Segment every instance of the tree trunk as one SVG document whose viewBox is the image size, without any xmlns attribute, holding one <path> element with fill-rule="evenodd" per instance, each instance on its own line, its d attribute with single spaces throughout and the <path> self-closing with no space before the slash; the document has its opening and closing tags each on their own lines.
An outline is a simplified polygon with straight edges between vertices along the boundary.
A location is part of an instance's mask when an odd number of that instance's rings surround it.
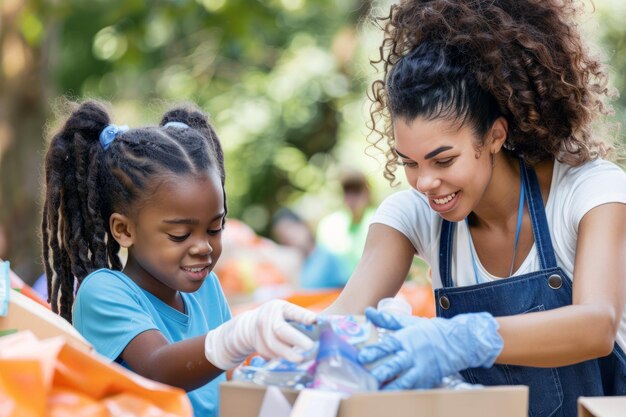
<svg viewBox="0 0 626 417">
<path fill-rule="evenodd" d="M 8 247 L 6 258 L 11 261 L 12 268 L 28 283 L 32 283 L 42 272 L 39 237 L 41 181 L 41 173 L 44 144 L 44 129 L 46 118 L 46 95 L 43 85 L 48 76 L 41 42 L 27 42 L 20 30 L 20 13 L 24 13 L 25 0 L 14 0 L 0 5 L 0 206 L 0 224 L 4 225 Z"/>
</svg>

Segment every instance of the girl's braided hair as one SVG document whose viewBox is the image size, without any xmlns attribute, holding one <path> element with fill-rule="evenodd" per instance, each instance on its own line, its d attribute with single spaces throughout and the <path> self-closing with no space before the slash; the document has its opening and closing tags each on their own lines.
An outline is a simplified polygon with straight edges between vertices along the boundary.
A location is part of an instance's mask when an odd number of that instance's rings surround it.
<svg viewBox="0 0 626 417">
<path fill-rule="evenodd" d="M 45 159 L 45 196 L 42 220 L 43 261 L 47 278 L 49 299 L 53 310 L 71 322 L 76 282 L 80 284 L 89 273 L 100 268 L 122 269 L 122 263 L 118 255 L 120 247 L 113 237 L 109 227 L 109 219 L 113 211 L 130 215 L 148 201 L 155 185 L 164 178 L 181 175 L 202 175 L 213 168 L 218 170 L 223 187 L 225 179 L 223 154 L 220 142 L 206 115 L 196 108 L 182 107 L 172 109 L 164 115 L 159 126 L 132 129 L 117 136 L 106 151 L 99 142 L 99 134 L 111 122 L 104 104 L 93 101 L 87 101 L 76 105 L 59 132 L 52 137 Z M 170 120 L 187 124 L 191 128 L 163 127 Z"/>
<path fill-rule="evenodd" d="M 371 64 L 382 67 L 383 77 L 373 82 L 370 92 L 370 141 L 374 147 L 381 149 L 380 143 L 386 136 L 389 147 L 385 152 L 387 161 L 384 176 L 394 183 L 397 156 L 393 150 L 394 140 L 391 120 L 394 116 L 411 120 L 418 116 L 430 119 L 445 117 L 471 124 L 480 138 L 498 116 L 505 116 L 509 125 L 509 136 L 504 147 L 531 163 L 553 158 L 571 165 L 577 165 L 606 154 L 610 149 L 605 143 L 592 137 L 591 124 L 599 114 L 606 115 L 611 111 L 602 103 L 608 97 L 607 76 L 599 61 L 589 55 L 573 21 L 580 9 L 575 0 L 401 0 L 398 4 L 392 5 L 388 16 L 376 20 L 384 31 L 384 39 L 379 49 L 380 55 Z"/>
</svg>

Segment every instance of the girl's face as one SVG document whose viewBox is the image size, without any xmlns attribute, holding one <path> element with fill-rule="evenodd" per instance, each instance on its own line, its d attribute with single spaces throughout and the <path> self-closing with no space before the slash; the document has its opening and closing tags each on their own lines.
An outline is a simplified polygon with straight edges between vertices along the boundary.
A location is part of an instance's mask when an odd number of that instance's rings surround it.
<svg viewBox="0 0 626 417">
<path fill-rule="evenodd" d="M 215 265 L 221 254 L 221 236 L 224 211 L 223 189 L 217 172 L 213 171 L 199 177 L 193 176 L 173 177 L 162 182 L 132 219 L 128 219 L 127 245 L 121 244 L 129 247 L 129 257 L 124 271 L 143 288 L 165 301 L 178 291 L 191 292 L 198 290 Z"/>
<path fill-rule="evenodd" d="M 493 168 L 491 153 L 499 150 L 499 143 L 490 140 L 498 121 L 487 134 L 485 145 L 481 148 L 477 149 L 478 139 L 471 126 L 465 124 L 459 128 L 458 123 L 443 119 L 427 120 L 418 117 L 410 122 L 400 118 L 393 122 L 396 150 L 399 157 L 399 163 L 404 166 L 406 177 L 411 186 L 427 197 L 431 209 L 447 220 L 455 222 L 463 220 L 480 202 L 490 182 Z"/>
</svg>

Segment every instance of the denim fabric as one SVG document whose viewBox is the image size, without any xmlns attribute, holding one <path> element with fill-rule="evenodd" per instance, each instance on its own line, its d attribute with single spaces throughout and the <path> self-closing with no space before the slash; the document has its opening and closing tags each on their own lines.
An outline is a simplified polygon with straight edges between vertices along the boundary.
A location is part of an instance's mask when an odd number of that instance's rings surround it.
<svg viewBox="0 0 626 417">
<path fill-rule="evenodd" d="M 533 169 L 524 164 L 521 173 L 531 219 L 535 243 L 542 267 L 540 271 L 491 282 L 456 288 L 450 272 L 453 238 L 456 224 L 444 220 L 440 240 L 440 271 L 443 287 L 435 291 L 437 316 L 447 318 L 463 313 L 476 312 L 488 312 L 497 317 L 549 310 L 572 304 L 572 281 L 557 265 L 538 181 Z M 606 357 L 558 368 L 542 368 L 506 365 L 495 365 L 489 369 L 473 368 L 460 372 L 469 382 L 487 385 L 527 385 L 529 389 L 529 417 L 577 417 L 577 397 L 584 396 L 626 395 L 626 355 L 616 343 L 612 354 Z M 551 276 L 553 285 L 548 285 Z M 443 296 L 448 302 L 441 302 Z"/>
</svg>

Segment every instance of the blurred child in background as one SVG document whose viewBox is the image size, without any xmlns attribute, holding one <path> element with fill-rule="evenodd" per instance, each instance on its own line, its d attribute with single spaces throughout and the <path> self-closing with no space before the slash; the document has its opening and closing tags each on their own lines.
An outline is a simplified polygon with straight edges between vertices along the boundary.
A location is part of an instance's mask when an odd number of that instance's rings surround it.
<svg viewBox="0 0 626 417">
<path fill-rule="evenodd" d="M 346 169 L 340 176 L 344 207 L 322 218 L 317 227 L 317 242 L 339 257 L 343 262 L 349 273 L 353 271 L 361 257 L 372 216 L 375 210 L 373 203 L 369 184 L 366 177 L 362 172 L 352 169 Z"/>
<path fill-rule="evenodd" d="M 302 255 L 302 266 L 300 270 L 298 286 L 303 289 L 336 288 L 344 286 L 349 276 L 349 271 L 339 257 L 334 254 L 322 245 L 316 243 L 315 235 L 305 221 L 294 212 L 284 207 L 273 216 L 271 227 L 272 238 L 281 245 L 296 248 Z"/>
</svg>

